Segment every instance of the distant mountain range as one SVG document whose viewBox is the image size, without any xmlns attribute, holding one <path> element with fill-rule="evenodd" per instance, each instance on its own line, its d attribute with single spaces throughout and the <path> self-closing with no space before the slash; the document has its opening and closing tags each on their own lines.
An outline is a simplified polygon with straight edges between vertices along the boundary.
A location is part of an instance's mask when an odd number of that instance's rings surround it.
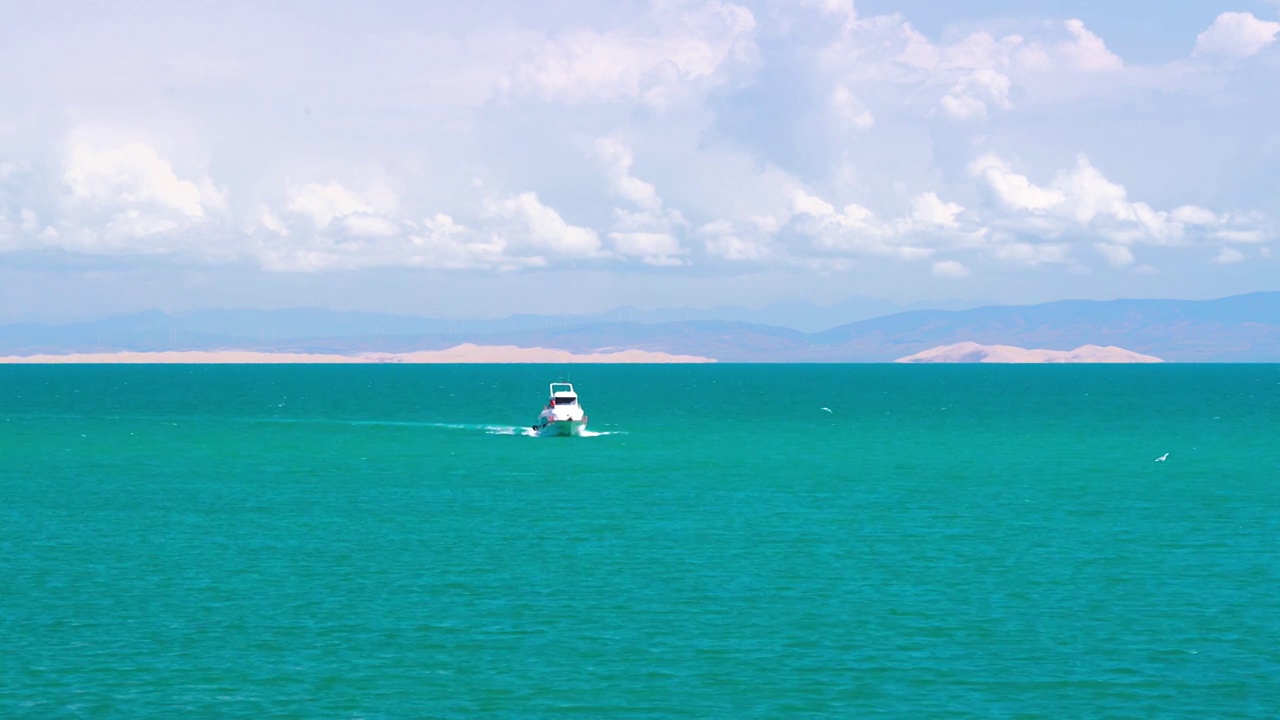
<svg viewBox="0 0 1280 720">
<path fill-rule="evenodd" d="M 734 319 L 732 313 L 795 312 L 796 306 L 750 311 L 725 307 L 727 318 L 684 317 L 664 320 L 663 311 L 618 310 L 595 316 L 564 317 L 523 315 L 494 320 L 454 321 L 396 315 L 309 309 L 271 310 L 207 310 L 178 315 L 150 311 L 91 322 L 59 325 L 19 324 L 0 327 L 0 354 L 232 349 L 319 353 L 398 352 L 443 349 L 465 343 L 555 348 L 579 353 L 631 349 L 710 357 L 723 362 L 887 362 L 939 346 L 970 342 L 1068 351 L 1084 345 L 1114 346 L 1173 362 L 1280 362 L 1280 292 L 1265 292 L 1205 301 L 1163 300 L 1064 301 L 1028 306 L 988 306 L 962 310 L 915 310 L 865 318 L 857 315 L 874 312 L 874 301 L 854 299 L 843 309 L 856 319 L 818 332 Z M 811 327 L 838 310 L 831 306 L 815 312 Z M 673 311 L 665 313 L 712 314 L 716 311 Z"/>
<path fill-rule="evenodd" d="M 280 340 L 302 338 L 361 335 L 482 334 L 529 331 L 600 322 L 622 321 L 648 324 L 710 320 L 752 323 L 815 332 L 856 321 L 924 307 L 904 306 L 888 300 L 856 296 L 826 305 L 795 299 L 777 301 L 758 308 L 725 305 L 706 308 L 682 307 L 647 309 L 625 306 L 597 313 L 574 315 L 549 315 L 519 314 L 493 319 L 444 319 L 388 313 L 341 311 L 319 308 L 298 308 L 263 310 L 245 309 L 209 309 L 171 315 L 155 310 L 122 315 L 88 323 L 73 323 L 108 332 L 149 330 L 158 327 L 177 332 Z M 983 302 L 953 302 L 946 305 L 932 305 L 929 309 L 964 309 L 988 304 Z M 23 325 L 33 329 L 44 325 Z"/>
</svg>

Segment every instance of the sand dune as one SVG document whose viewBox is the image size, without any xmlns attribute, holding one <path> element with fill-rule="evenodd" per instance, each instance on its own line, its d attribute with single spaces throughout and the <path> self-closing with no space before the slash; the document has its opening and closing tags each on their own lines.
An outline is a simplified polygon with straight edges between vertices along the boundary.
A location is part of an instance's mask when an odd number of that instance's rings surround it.
<svg viewBox="0 0 1280 720">
<path fill-rule="evenodd" d="M 1005 345 L 983 345 L 972 342 L 964 342 L 930 349 L 896 360 L 900 363 L 1155 363 L 1164 362 L 1159 358 L 1141 354 L 1114 346 L 1085 345 L 1069 351 L 1038 349 L 1029 349 Z"/>
<path fill-rule="evenodd" d="M 365 353 L 353 355 L 301 353 L 275 353 L 237 350 L 146 352 L 79 353 L 60 355 L 41 355 L 0 357 L 0 363 L 50 363 L 115 364 L 119 363 L 152 364 L 188 363 L 195 364 L 366 363 L 667 363 L 700 363 L 715 362 L 712 358 L 635 350 L 582 354 L 556 349 L 463 344 L 445 350 L 402 353 Z"/>
</svg>

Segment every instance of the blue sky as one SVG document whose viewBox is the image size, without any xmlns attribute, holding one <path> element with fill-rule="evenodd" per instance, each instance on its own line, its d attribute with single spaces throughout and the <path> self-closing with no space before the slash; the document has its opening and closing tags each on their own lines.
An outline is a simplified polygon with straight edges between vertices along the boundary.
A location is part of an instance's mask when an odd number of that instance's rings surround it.
<svg viewBox="0 0 1280 720">
<path fill-rule="evenodd" d="M 1208 297 L 1280 288 L 1280 123 L 1280 1 L 1192 2 L 837 0 L 629 0 L 625 2 L 479 0 L 469 3 L 158 2 L 10 4 L 0 36 L 0 320 L 66 319 L 148 308 L 325 306 L 457 317 L 600 310 L 615 306 L 760 305 L 785 297 L 827 302 L 855 294 L 912 303 L 973 299 L 1021 303 L 1073 297 Z"/>
</svg>

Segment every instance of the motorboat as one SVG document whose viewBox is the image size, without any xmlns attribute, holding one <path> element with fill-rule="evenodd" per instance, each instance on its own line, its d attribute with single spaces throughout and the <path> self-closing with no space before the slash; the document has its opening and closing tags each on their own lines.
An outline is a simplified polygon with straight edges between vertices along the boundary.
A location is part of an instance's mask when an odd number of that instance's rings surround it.
<svg viewBox="0 0 1280 720">
<path fill-rule="evenodd" d="M 531 427 L 540 436 L 579 436 L 585 430 L 588 418 L 572 385 L 568 383 L 551 383 L 548 402 L 539 415 L 537 423 Z"/>
</svg>

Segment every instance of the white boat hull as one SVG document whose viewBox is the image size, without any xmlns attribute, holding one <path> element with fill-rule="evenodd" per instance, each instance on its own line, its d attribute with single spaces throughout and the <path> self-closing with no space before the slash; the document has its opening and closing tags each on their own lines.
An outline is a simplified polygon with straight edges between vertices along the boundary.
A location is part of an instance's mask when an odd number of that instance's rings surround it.
<svg viewBox="0 0 1280 720">
<path fill-rule="evenodd" d="M 563 420 L 561 421 L 552 421 L 536 427 L 535 429 L 539 437 L 567 437 L 580 435 L 586 428 L 586 420 Z"/>
<path fill-rule="evenodd" d="M 536 424 L 531 427 L 538 436 L 579 436 L 585 429 L 588 419 L 585 411 L 578 402 L 578 397 L 570 383 L 551 383 L 548 404 L 540 413 Z"/>
</svg>

